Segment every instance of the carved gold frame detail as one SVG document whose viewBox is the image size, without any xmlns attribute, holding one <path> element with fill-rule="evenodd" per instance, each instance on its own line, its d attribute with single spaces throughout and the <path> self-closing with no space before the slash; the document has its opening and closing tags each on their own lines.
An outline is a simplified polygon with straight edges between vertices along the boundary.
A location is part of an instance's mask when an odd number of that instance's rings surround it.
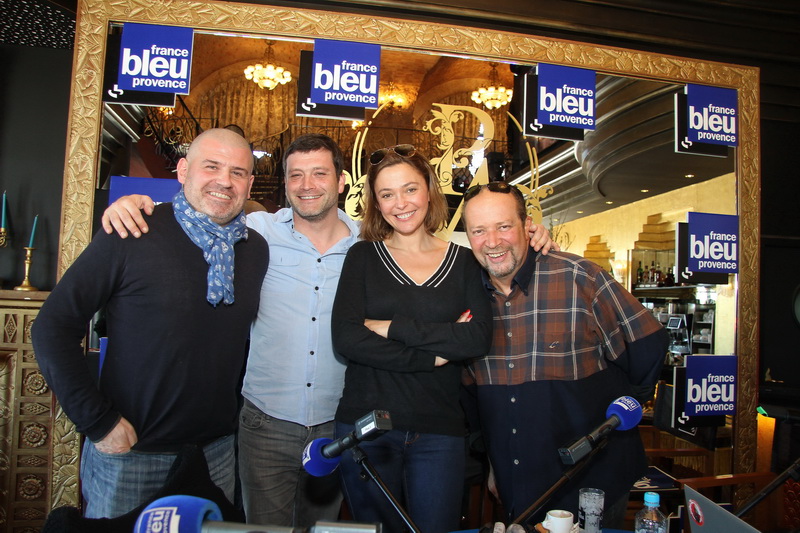
<svg viewBox="0 0 800 533">
<path fill-rule="evenodd" d="M 725 64 L 518 34 L 451 25 L 427 23 L 381 17 L 259 5 L 183 0 L 79 0 L 63 195 L 63 208 L 60 226 L 59 276 L 91 240 L 94 187 L 98 166 L 102 111 L 101 91 L 107 27 L 110 22 L 134 22 L 193 27 L 203 29 L 292 37 L 340 39 L 431 52 L 463 54 L 479 58 L 529 64 L 542 62 L 576 66 L 604 73 L 681 83 L 696 83 L 738 89 L 740 120 L 740 143 L 737 150 L 738 206 L 742 244 L 738 279 L 737 348 L 740 383 L 734 429 L 733 472 L 751 472 L 755 466 L 757 434 L 755 412 L 757 398 L 760 202 L 759 105 L 759 73 L 757 68 Z M 54 468 L 51 507 L 78 504 L 77 476 L 78 434 L 60 410 L 54 434 Z"/>
</svg>

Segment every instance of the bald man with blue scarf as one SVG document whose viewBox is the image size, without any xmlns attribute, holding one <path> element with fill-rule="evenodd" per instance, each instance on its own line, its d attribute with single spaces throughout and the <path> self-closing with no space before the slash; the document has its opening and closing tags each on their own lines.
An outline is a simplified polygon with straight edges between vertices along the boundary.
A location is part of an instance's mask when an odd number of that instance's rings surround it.
<svg viewBox="0 0 800 533">
<path fill-rule="evenodd" d="M 125 239 L 99 231 L 85 251 L 73 263 L 44 304 L 33 327 L 33 345 L 42 371 L 67 415 L 87 438 L 82 452 L 80 473 L 86 518 L 118 517 L 146 502 L 163 485 L 177 452 L 188 444 L 203 448 L 213 482 L 232 500 L 234 488 L 234 433 L 237 422 L 237 389 L 245 358 L 249 327 L 257 312 L 262 281 L 268 266 L 268 249 L 264 238 L 246 228 L 243 207 L 253 181 L 253 157 L 246 139 L 226 129 L 211 129 L 198 136 L 176 168 L 182 188 L 171 203 L 158 205 L 148 223 L 157 229 L 139 239 Z M 102 308 L 106 310 L 108 349 L 97 382 L 87 365 L 82 344 L 90 319 Z"/>
</svg>

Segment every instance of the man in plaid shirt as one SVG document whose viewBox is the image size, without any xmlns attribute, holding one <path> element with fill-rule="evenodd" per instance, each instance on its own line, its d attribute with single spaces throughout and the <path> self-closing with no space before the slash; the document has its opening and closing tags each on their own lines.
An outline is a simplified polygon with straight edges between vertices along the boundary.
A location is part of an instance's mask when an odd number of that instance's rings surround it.
<svg viewBox="0 0 800 533">
<path fill-rule="evenodd" d="M 545 256 L 529 248 L 527 234 L 531 221 L 526 214 L 524 197 L 516 187 L 498 181 L 469 189 L 464 197 L 464 225 L 474 254 L 485 270 L 484 283 L 493 306 L 494 326 L 493 344 L 490 353 L 470 362 L 465 379 L 476 407 L 501 501 L 510 519 L 519 515 L 547 491 L 569 467 L 562 465 L 558 449 L 589 433 L 606 419 L 605 412 L 612 400 L 627 394 L 643 401 L 650 399 L 667 351 L 668 333 L 646 308 L 595 263 L 574 254 L 554 251 Z M 554 494 L 546 509 L 567 509 L 577 516 L 578 490 L 584 486 L 605 490 L 604 527 L 621 527 L 632 483 L 642 476 L 647 464 L 638 429 L 612 432 L 606 445 L 576 477 Z"/>
</svg>

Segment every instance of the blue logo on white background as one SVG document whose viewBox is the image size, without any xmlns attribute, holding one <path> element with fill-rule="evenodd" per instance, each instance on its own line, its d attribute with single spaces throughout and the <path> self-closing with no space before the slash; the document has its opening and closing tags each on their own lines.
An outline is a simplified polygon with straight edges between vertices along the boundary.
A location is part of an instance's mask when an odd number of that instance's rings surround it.
<svg viewBox="0 0 800 533">
<path fill-rule="evenodd" d="M 685 415 L 692 416 L 730 415 L 735 413 L 737 373 L 737 356 L 706 355 L 702 356 L 693 355 L 685 357 L 686 365 L 686 392 Z"/>
<path fill-rule="evenodd" d="M 738 272 L 739 229 L 739 217 L 734 215 L 689 212 L 688 217 L 689 249 L 688 267 L 691 272 L 709 272 L 732 273 Z"/>
<path fill-rule="evenodd" d="M 192 28 L 126 23 L 123 28 L 121 43 L 118 86 L 123 90 L 130 90 L 179 94 L 189 94 L 192 50 L 194 33 Z"/>
<path fill-rule="evenodd" d="M 378 108 L 378 99 L 380 72 L 380 55 L 381 49 L 379 45 L 326 40 L 317 39 L 314 46 L 311 100 L 318 104 L 331 104 L 373 109 Z"/>
<path fill-rule="evenodd" d="M 596 76 L 594 71 L 578 68 L 544 64 L 539 64 L 537 68 L 538 82 L 538 105 L 537 118 L 541 124 L 595 130 L 595 106 Z"/>
<path fill-rule="evenodd" d="M 688 84 L 686 88 L 688 115 L 688 131 L 689 141 L 732 146 L 738 145 L 738 106 L 736 90 L 716 87 Z"/>
</svg>

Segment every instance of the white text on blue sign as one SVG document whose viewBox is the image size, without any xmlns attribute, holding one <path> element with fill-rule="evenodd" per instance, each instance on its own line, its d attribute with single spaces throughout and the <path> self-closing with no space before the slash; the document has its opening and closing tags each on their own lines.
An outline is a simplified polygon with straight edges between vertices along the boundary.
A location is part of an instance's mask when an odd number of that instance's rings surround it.
<svg viewBox="0 0 800 533">
<path fill-rule="evenodd" d="M 686 414 L 690 416 L 708 416 L 734 414 L 736 409 L 737 360 L 735 356 L 711 355 L 692 355 L 685 358 L 686 371 Z"/>
<path fill-rule="evenodd" d="M 689 212 L 688 216 L 689 236 L 689 250 L 688 267 L 693 272 L 715 272 L 736 273 L 738 269 L 738 217 L 731 215 Z"/>
<path fill-rule="evenodd" d="M 313 57 L 313 73 L 311 91 L 311 98 L 314 103 L 370 108 L 377 108 L 380 73 L 380 46 L 370 44 L 346 42 L 318 39 L 315 43 Z"/>
<path fill-rule="evenodd" d="M 193 29 L 187 28 L 128 23 L 124 25 L 121 45 L 118 86 L 124 90 L 131 90 L 180 94 L 188 94 L 193 40 Z"/>
<path fill-rule="evenodd" d="M 734 146 L 738 144 L 737 133 L 737 95 L 736 90 L 688 84 L 686 89 L 688 109 L 688 124 L 690 140 L 703 143 L 720 144 Z"/>
<path fill-rule="evenodd" d="M 122 74 L 133 76 L 132 85 L 135 89 L 145 90 L 149 87 L 163 87 L 167 88 L 185 90 L 188 85 L 187 78 L 189 62 L 189 51 L 185 49 L 162 48 L 152 44 L 150 49 L 143 50 L 140 55 L 136 55 L 128 48 L 122 49 Z M 153 76 L 159 79 L 152 79 L 147 76 Z"/>
<path fill-rule="evenodd" d="M 695 414 L 715 414 L 726 413 L 734 409 L 735 393 L 735 375 L 715 375 L 710 373 L 699 381 L 689 378 L 687 382 L 687 402 L 694 404 Z"/>
<path fill-rule="evenodd" d="M 538 119 L 542 124 L 565 126 L 586 129 L 594 129 L 595 123 L 595 72 L 586 70 L 553 65 L 539 64 L 537 71 L 539 83 L 538 106 Z"/>
<path fill-rule="evenodd" d="M 377 67 L 373 65 L 368 65 L 356 63 L 351 63 L 345 60 L 334 66 L 332 70 L 326 70 L 321 63 L 315 63 L 314 80 L 314 87 L 325 91 L 324 103 L 334 103 L 351 102 L 368 105 L 375 105 L 377 101 Z"/>
<path fill-rule="evenodd" d="M 690 235 L 690 258 L 697 259 L 699 270 L 716 269 L 736 269 L 737 249 L 736 234 L 731 234 L 719 233 L 712 231 L 699 240 L 695 234 Z"/>
</svg>

